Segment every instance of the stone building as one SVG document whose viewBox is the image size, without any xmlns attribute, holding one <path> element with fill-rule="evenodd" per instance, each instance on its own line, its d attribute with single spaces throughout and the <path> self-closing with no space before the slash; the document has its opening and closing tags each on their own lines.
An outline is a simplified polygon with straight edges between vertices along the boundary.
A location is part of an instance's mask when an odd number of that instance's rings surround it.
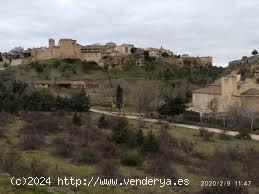
<svg viewBox="0 0 259 194">
<path fill-rule="evenodd" d="M 259 78 L 247 79 L 245 81 L 241 81 L 239 75 L 229 75 L 229 76 L 219 79 L 209 86 L 205 88 L 203 88 L 193 91 L 192 105 L 191 110 L 198 112 L 212 113 L 228 112 L 230 107 L 241 107 L 247 110 L 255 112 L 259 112 Z"/>
<path fill-rule="evenodd" d="M 97 64 L 101 64 L 103 59 L 108 57 L 129 55 L 131 54 L 131 50 L 134 46 L 135 45 L 127 44 L 117 45 L 114 43 L 108 43 L 104 45 L 97 44 L 91 45 L 83 46 L 77 43 L 76 40 L 68 39 L 63 39 L 59 40 L 58 46 L 55 45 L 55 40 L 53 39 L 49 39 L 49 47 L 35 48 L 31 50 L 31 55 L 34 60 L 41 60 L 55 58 L 63 59 L 66 58 L 75 59 L 79 59 L 85 61 L 93 61 L 97 63 Z"/>
<path fill-rule="evenodd" d="M 164 53 L 165 54 L 169 56 L 171 56 L 173 53 L 169 50 L 161 48 L 160 49 L 154 48 L 147 48 L 147 49 L 149 56 L 150 57 L 159 58 L 163 57 Z"/>
<path fill-rule="evenodd" d="M 98 83 L 91 81 L 79 81 L 61 80 L 54 81 L 48 80 L 38 81 L 33 82 L 33 87 L 36 89 L 50 89 L 65 90 L 82 89 L 91 89 L 96 88 L 98 87 Z"/>
<path fill-rule="evenodd" d="M 49 39 L 49 46 L 48 48 L 44 47 L 40 48 L 36 48 L 32 49 L 31 54 L 32 58 L 36 60 L 41 60 L 54 58 L 58 58 L 62 59 L 66 58 L 77 59 L 81 59 L 81 45 L 77 44 L 76 40 L 68 39 L 63 39 L 59 40 L 58 46 L 55 45 L 55 40 L 51 39 Z"/>
</svg>

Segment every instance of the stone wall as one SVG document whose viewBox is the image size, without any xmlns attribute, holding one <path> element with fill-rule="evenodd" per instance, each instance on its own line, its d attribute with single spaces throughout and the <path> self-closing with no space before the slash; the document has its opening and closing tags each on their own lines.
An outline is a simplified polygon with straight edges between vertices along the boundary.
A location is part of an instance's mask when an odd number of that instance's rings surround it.
<svg viewBox="0 0 259 194">
<path fill-rule="evenodd" d="M 217 101 L 217 108 L 215 109 L 219 110 L 222 108 L 219 105 L 219 101 L 221 100 L 219 100 L 221 96 L 219 95 L 207 94 L 193 93 L 193 97 L 192 95 L 193 101 L 193 107 L 194 107 L 201 110 L 211 110 L 211 103 Z"/>
</svg>

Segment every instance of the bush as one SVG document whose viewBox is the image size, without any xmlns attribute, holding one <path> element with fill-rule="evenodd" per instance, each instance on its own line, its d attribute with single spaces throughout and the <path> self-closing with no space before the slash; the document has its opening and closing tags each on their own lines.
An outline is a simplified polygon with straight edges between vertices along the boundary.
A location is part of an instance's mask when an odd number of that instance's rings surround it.
<svg viewBox="0 0 259 194">
<path fill-rule="evenodd" d="M 114 125 L 112 131 L 112 137 L 113 141 L 119 144 L 123 143 L 127 143 L 128 141 L 129 136 L 128 121 L 126 118 L 119 118 Z"/>
<path fill-rule="evenodd" d="M 98 122 L 98 128 L 101 129 L 107 128 L 108 126 L 109 125 L 107 120 L 106 119 L 105 115 L 103 114 L 99 117 Z"/>
<path fill-rule="evenodd" d="M 92 70 L 100 70 L 101 68 L 96 62 L 92 61 L 87 61 L 82 63 L 82 68 L 84 72 L 88 72 Z"/>
<path fill-rule="evenodd" d="M 75 112 L 73 116 L 73 120 L 72 120 L 74 125 L 79 126 L 80 128 L 81 124 L 81 116 L 79 115 Z"/>
<path fill-rule="evenodd" d="M 195 122 L 200 122 L 200 117 L 199 113 L 191 111 L 186 111 L 183 113 L 183 117 L 186 121 L 187 120 Z"/>
<path fill-rule="evenodd" d="M 86 93 L 83 91 L 77 93 L 73 93 L 70 99 L 70 107 L 73 111 L 82 112 L 88 112 L 90 109 L 90 101 L 89 96 L 86 96 Z"/>
<path fill-rule="evenodd" d="M 185 104 L 184 99 L 178 98 L 172 98 L 174 99 L 170 99 L 166 101 L 166 103 L 159 108 L 159 114 L 162 115 L 169 116 L 173 116 L 178 115 L 184 112 L 186 107 Z"/>
<path fill-rule="evenodd" d="M 21 161 L 21 154 L 13 150 L 8 151 L 3 153 L 1 153 L 1 168 L 2 170 L 11 174 L 13 174 L 14 173 L 16 168 Z"/>
<path fill-rule="evenodd" d="M 80 164 L 90 164 L 88 165 L 94 164 L 96 163 L 98 159 L 97 155 L 95 151 L 90 149 L 91 148 L 85 148 L 83 149 L 82 149 L 79 153 L 76 158 L 76 162 Z"/>
<path fill-rule="evenodd" d="M 104 159 L 102 160 L 98 163 L 97 168 L 98 174 L 99 174 L 104 177 L 109 178 L 113 178 L 117 177 L 117 170 L 118 172 L 117 165 L 117 161 L 113 160 L 110 160 Z"/>
<path fill-rule="evenodd" d="M 152 174 L 151 175 L 158 177 L 166 177 L 172 179 L 172 180 L 177 178 L 175 177 L 177 176 L 175 171 L 172 167 L 171 169 L 170 161 L 165 158 L 168 157 L 163 154 L 161 154 L 158 152 L 156 153 L 151 155 L 151 156 L 148 162 L 148 172 Z"/>
<path fill-rule="evenodd" d="M 154 152 L 158 151 L 159 146 L 157 141 L 155 137 L 152 132 L 151 130 L 149 133 L 148 131 L 147 137 L 144 138 L 144 141 L 142 146 L 142 150 L 145 154 Z"/>
<path fill-rule="evenodd" d="M 123 152 L 121 156 L 121 162 L 123 165 L 130 166 L 140 166 L 142 162 L 142 158 L 140 154 L 138 152 L 134 151 L 126 151 L 128 152 Z"/>
<path fill-rule="evenodd" d="M 0 127 L 0 138 L 6 137 L 5 136 L 6 128 L 2 127 Z"/>
<path fill-rule="evenodd" d="M 141 129 L 137 131 L 136 136 L 136 143 L 138 146 L 142 146 L 144 141 L 144 135 L 142 129 Z"/>
<path fill-rule="evenodd" d="M 44 136 L 39 134 L 26 134 L 28 135 L 23 135 L 23 136 L 19 144 L 19 147 L 24 150 L 32 150 L 40 148 L 43 144 L 44 146 Z"/>
<path fill-rule="evenodd" d="M 202 127 L 199 129 L 200 138 L 201 137 L 204 139 L 202 140 L 208 141 L 212 141 L 212 138 L 214 134 L 212 133 L 214 132 L 210 132 L 205 129 Z"/>
<path fill-rule="evenodd" d="M 194 143 L 186 139 L 182 139 L 180 142 L 180 146 L 184 151 L 185 153 L 189 153 L 193 151 L 194 149 Z"/>
<path fill-rule="evenodd" d="M 66 137 L 58 137 L 54 139 L 52 143 L 54 147 L 54 153 L 65 158 L 68 158 L 73 156 L 74 152 L 76 149 L 76 145 L 72 138 Z"/>
<path fill-rule="evenodd" d="M 35 111 L 33 114 L 27 114 L 22 116 L 24 120 L 31 124 L 27 124 L 25 125 L 21 128 L 21 132 L 24 134 L 38 134 L 47 135 L 50 133 L 54 133 L 60 130 L 59 125 L 60 120 L 57 119 L 59 118 L 44 115 L 40 113 L 41 114 L 37 114 Z"/>
<path fill-rule="evenodd" d="M 99 151 L 102 158 L 111 159 L 113 159 L 117 157 L 118 153 L 117 148 L 112 142 L 105 140 L 103 141 L 102 141 L 98 144 L 96 145 L 96 149 L 98 149 L 98 151 Z"/>
<path fill-rule="evenodd" d="M 231 178 L 235 178 L 236 176 L 233 171 L 230 163 L 229 162 L 229 157 L 226 153 L 219 150 L 216 150 L 212 156 L 211 158 L 210 156 L 208 163 L 207 162 L 208 167 L 208 171 L 210 176 L 213 177 L 218 177 Z"/>
<path fill-rule="evenodd" d="M 250 130 L 247 128 L 241 128 L 237 131 L 239 131 L 239 135 L 238 133 L 237 138 L 241 139 L 245 139 L 250 140 L 251 138 L 250 134 L 249 136 Z"/>
</svg>

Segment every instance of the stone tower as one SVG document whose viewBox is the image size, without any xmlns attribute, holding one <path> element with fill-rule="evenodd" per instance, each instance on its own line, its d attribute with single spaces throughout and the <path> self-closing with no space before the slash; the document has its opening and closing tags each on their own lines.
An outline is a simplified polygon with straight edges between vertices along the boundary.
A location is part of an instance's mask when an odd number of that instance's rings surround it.
<svg viewBox="0 0 259 194">
<path fill-rule="evenodd" d="M 53 39 L 49 39 L 49 48 L 51 48 L 55 47 L 55 40 Z"/>
<path fill-rule="evenodd" d="M 236 75 L 231 75 L 222 79 L 222 101 L 223 109 L 228 109 L 228 107 L 236 105 L 235 104 L 235 102 L 233 98 L 233 95 L 237 95 L 237 88 L 238 76 Z"/>
</svg>

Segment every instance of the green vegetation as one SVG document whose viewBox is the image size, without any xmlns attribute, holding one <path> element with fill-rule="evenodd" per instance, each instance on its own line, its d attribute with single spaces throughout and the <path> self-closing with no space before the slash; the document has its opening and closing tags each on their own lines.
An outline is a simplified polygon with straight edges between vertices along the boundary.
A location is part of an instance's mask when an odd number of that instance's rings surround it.
<svg viewBox="0 0 259 194">
<path fill-rule="evenodd" d="M 259 168 L 257 163 L 259 151 L 258 142 L 250 140 L 241 140 L 230 137 L 226 139 L 216 135 L 210 136 L 208 141 L 206 134 L 183 128 L 176 128 L 169 125 L 146 123 L 141 123 L 137 121 L 128 121 L 124 119 L 87 113 L 81 113 L 81 128 L 72 123 L 73 113 L 60 111 L 47 113 L 39 112 L 21 112 L 19 117 L 0 112 L 1 128 L 5 128 L 3 135 L 0 139 L 0 167 L 1 171 L 0 178 L 0 190 L 10 191 L 14 193 L 56 193 L 66 193 L 73 190 L 80 191 L 84 193 L 146 193 L 150 192 L 159 193 L 177 193 L 181 192 L 194 193 L 206 193 L 200 186 L 200 181 L 216 179 L 252 180 L 252 186 L 248 188 L 243 187 L 244 192 L 248 189 L 251 193 L 259 191 L 256 183 Z M 125 178 L 140 177 L 160 178 L 165 177 L 174 179 L 181 178 L 189 178 L 191 184 L 187 187 L 125 187 L 80 187 L 76 189 L 71 187 L 12 187 L 9 182 L 9 178 L 5 173 L 7 172 L 12 176 L 51 176 L 53 180 L 57 177 L 70 176 L 81 178 L 88 178 L 93 176 Z M 28 135 L 32 137 L 36 135 L 41 135 L 41 141 L 36 141 L 32 138 L 26 139 L 30 146 L 24 146 L 23 138 Z M 106 121 L 105 130 L 97 129 L 100 117 Z M 121 132 L 121 136 L 117 134 L 113 137 L 114 129 Z M 129 137 L 135 137 L 133 141 L 128 141 Z M 127 139 L 123 132 L 127 131 Z M 224 194 L 224 186 L 220 191 Z M 209 188 L 213 191 L 219 188 Z M 229 188 L 234 192 L 236 188 Z"/>
<path fill-rule="evenodd" d="M 215 80 L 218 76 L 224 72 L 224 68 L 211 66 L 205 67 L 197 66 L 193 64 L 185 65 L 181 66 L 176 64 L 169 64 L 163 61 L 146 60 L 143 66 L 141 67 L 131 61 L 123 70 L 112 69 L 102 68 L 97 65 L 97 64 L 89 62 L 83 62 L 79 60 L 66 59 L 62 60 L 52 59 L 42 61 L 32 62 L 28 64 L 21 65 L 17 67 L 13 67 L 11 70 L 16 78 L 24 81 L 43 80 L 52 80 L 53 78 L 74 79 L 90 79 L 94 80 L 117 79 L 124 79 L 130 82 L 135 82 L 138 80 L 147 79 L 158 80 L 175 85 L 185 81 L 198 85 L 204 85 Z"/>
<path fill-rule="evenodd" d="M 94 80 L 101 83 L 108 80 L 108 84 L 104 84 L 104 88 L 112 85 L 110 89 L 114 98 L 118 109 L 125 105 L 133 105 L 134 109 L 130 106 L 123 108 L 124 111 L 130 109 L 137 110 L 142 114 L 153 113 L 155 109 L 163 116 L 173 116 L 175 120 L 185 117 L 189 117 L 195 120 L 197 115 L 186 114 L 176 117 L 185 110 L 185 105 L 190 99 L 192 89 L 212 82 L 224 72 L 224 68 L 212 67 L 201 67 L 194 64 L 184 65 L 172 65 L 162 61 L 154 60 L 146 55 L 146 60 L 142 67 L 130 61 L 123 71 L 98 66 L 94 63 L 68 59 L 62 60 L 50 60 L 34 62 L 11 68 L 2 72 L 0 89 L 1 104 L 0 121 L 0 192 L 27 193 L 68 193 L 72 192 L 91 193 L 205 193 L 247 192 L 256 193 L 259 189 L 256 183 L 259 174 L 258 169 L 259 149 L 258 142 L 230 137 L 225 134 L 216 135 L 203 130 L 199 132 L 183 128 L 177 128 L 172 125 L 159 123 L 150 123 L 89 113 L 90 105 L 89 97 L 82 91 L 67 97 L 52 94 L 48 92 L 36 91 L 28 86 L 36 80 L 59 80 L 63 79 L 76 80 Z M 9 176 L 3 173 L 7 173 L 11 176 L 42 176 L 51 177 L 53 181 L 58 177 L 71 176 L 75 178 L 86 178 L 99 176 L 103 178 L 117 178 L 121 180 L 125 178 L 169 178 L 174 181 L 181 178 L 190 180 L 190 185 L 185 187 L 161 187 L 157 186 L 149 187 L 131 186 L 113 187 L 106 186 L 88 187 L 56 187 L 56 182 L 50 187 L 21 187 L 13 187 L 9 182 Z M 201 180 L 252 180 L 252 186 L 239 189 L 230 187 L 204 189 L 200 187 Z M 124 80 L 115 84 L 112 81 L 118 79 Z M 128 103 L 131 97 L 132 104 Z M 16 113 L 12 115 L 5 112 Z"/>
<path fill-rule="evenodd" d="M 0 83 L 0 95 L 1 99 L 0 106 L 0 111 L 4 111 L 12 113 L 16 113 L 21 110 L 34 111 L 41 111 L 64 110 L 64 109 L 82 112 L 83 111 L 89 111 L 90 107 L 89 97 L 83 91 L 76 93 L 72 93 L 71 97 L 65 97 L 55 96 L 51 93 L 47 91 L 36 91 L 31 88 L 26 84 L 19 81 L 14 81 L 10 80 L 6 81 L 2 80 Z"/>
</svg>

